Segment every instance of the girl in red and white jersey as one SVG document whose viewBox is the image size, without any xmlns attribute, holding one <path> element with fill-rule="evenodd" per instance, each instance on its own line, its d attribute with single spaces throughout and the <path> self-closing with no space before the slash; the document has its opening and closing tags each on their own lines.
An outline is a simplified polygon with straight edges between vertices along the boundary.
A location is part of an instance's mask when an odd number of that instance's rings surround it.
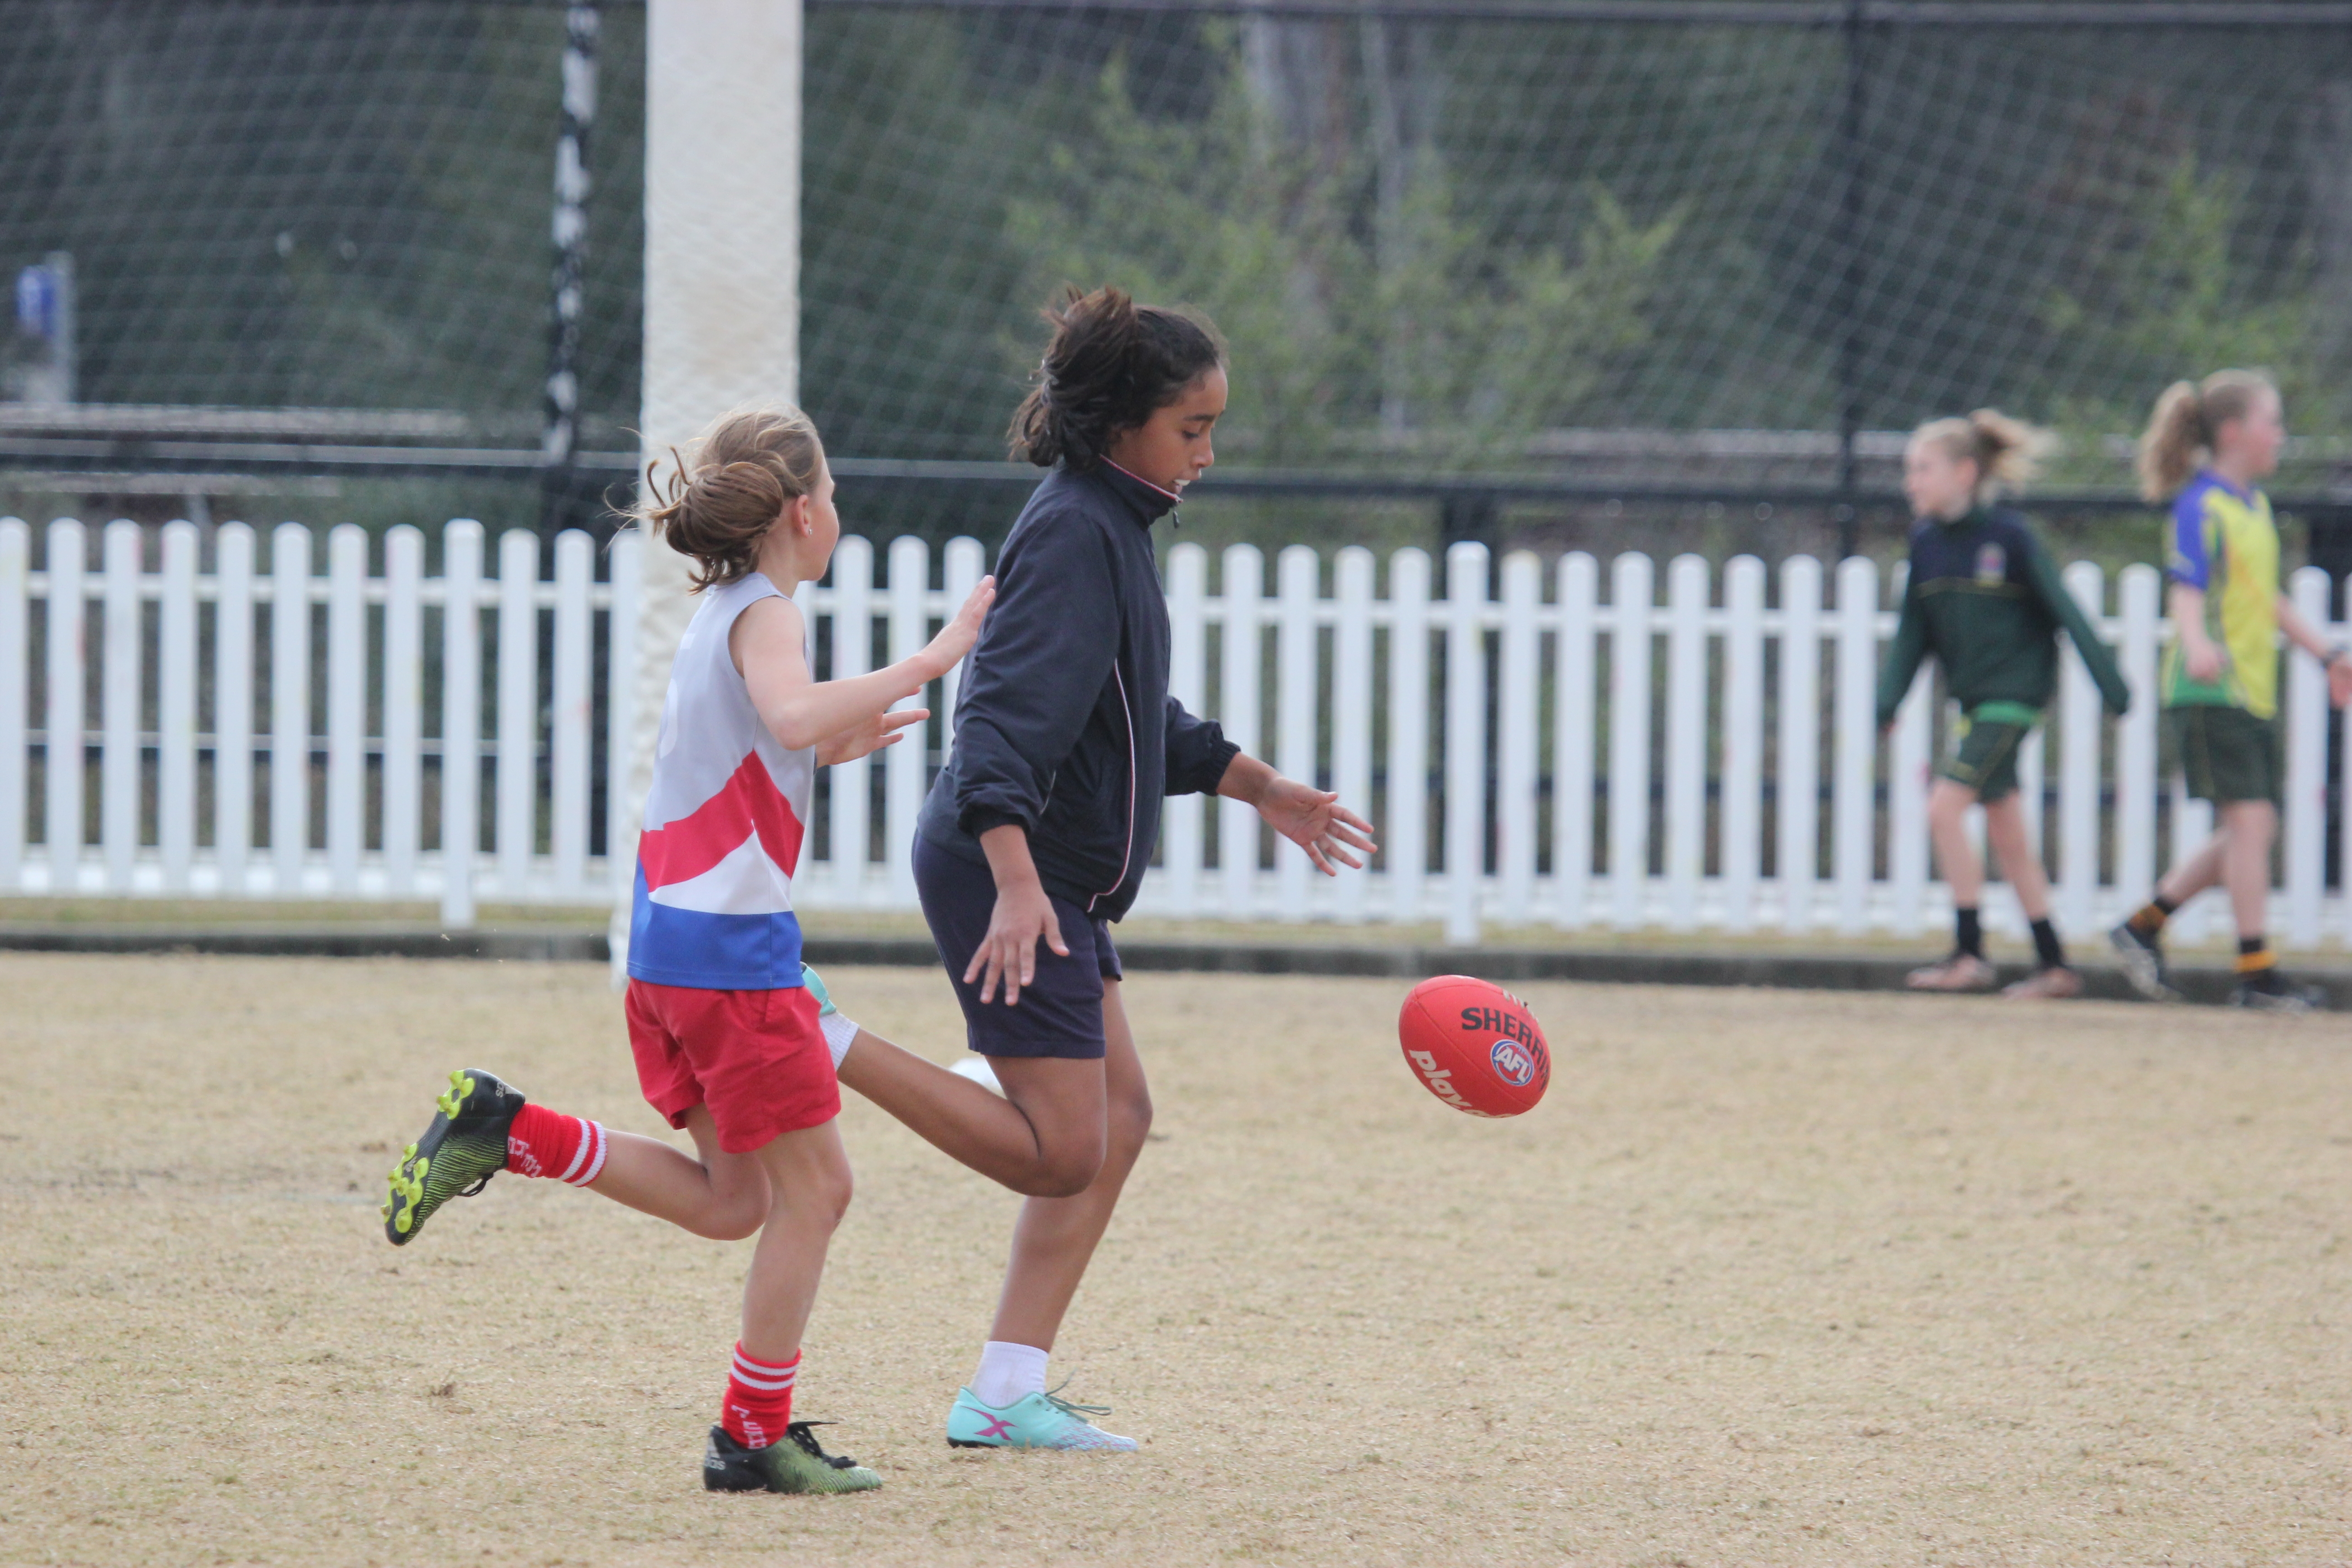
<svg viewBox="0 0 2352 1568">
<path fill-rule="evenodd" d="M 824 1452 L 804 1423 L 790 1420 L 802 1342 L 831 1236 L 848 1204 L 852 1174 L 837 1131 L 837 1064 L 855 1030 L 836 1016 L 824 1021 L 803 983 L 793 890 L 815 769 L 894 744 L 928 710 L 889 710 L 953 668 L 973 643 L 994 588 L 986 578 L 938 637 L 914 657 L 868 675 L 819 684 L 809 674 L 806 628 L 791 593 L 823 575 L 840 533 L 831 479 L 814 426 L 796 409 L 744 410 L 723 418 L 700 438 L 645 522 L 693 562 L 700 604 L 676 657 L 659 732 L 635 883 L 627 1004 L 630 1040 L 646 1099 L 695 1142 L 697 1154 L 538 1106 L 487 1071 L 457 1072 L 432 1123 L 394 1170 L 385 1216 L 388 1239 L 404 1246 L 443 1203 L 503 1171 L 561 1179 L 718 1240 L 758 1236 L 719 1424 L 710 1428 L 702 1477 L 709 1489 L 835 1493 L 879 1486 L 875 1472 Z"/>
</svg>

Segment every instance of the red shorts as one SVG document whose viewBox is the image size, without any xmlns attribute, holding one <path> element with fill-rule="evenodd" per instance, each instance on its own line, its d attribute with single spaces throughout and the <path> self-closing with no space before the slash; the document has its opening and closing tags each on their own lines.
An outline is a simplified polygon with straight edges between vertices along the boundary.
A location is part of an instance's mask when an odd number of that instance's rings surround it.
<svg viewBox="0 0 2352 1568">
<path fill-rule="evenodd" d="M 625 997 L 630 1041 L 645 1099 L 676 1128 L 684 1128 L 687 1114 L 698 1106 L 709 1106 L 722 1151 L 731 1153 L 751 1153 L 782 1134 L 820 1125 L 840 1113 L 837 1075 L 820 1029 L 816 999 L 805 987 L 732 991 L 670 986 L 631 979 Z"/>
</svg>

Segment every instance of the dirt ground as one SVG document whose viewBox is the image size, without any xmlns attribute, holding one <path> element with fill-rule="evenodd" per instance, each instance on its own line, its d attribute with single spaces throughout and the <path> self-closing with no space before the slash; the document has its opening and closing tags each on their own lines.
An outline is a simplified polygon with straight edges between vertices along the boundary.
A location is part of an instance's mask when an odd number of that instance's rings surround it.
<svg viewBox="0 0 2352 1568">
<path fill-rule="evenodd" d="M 698 1490 L 698 1453 L 721 1381 L 748 1244 L 711 1245 L 559 1185 L 505 1177 L 394 1252 L 374 1214 L 393 1146 L 420 1131 L 447 1068 L 479 1063 L 558 1106 L 649 1131 L 603 972 L 587 966 L 0 956 L 0 1561 L 68 1563 L 704 1564 L 814 1563 L 2335 1563 L 2352 1559 L 2352 1026 L 2193 1009 L 1710 990 L 1535 986 L 1557 1063 L 1547 1103 L 1511 1123 L 1463 1118 L 1415 1086 L 1393 1045 L 1394 983 L 1145 975 L 1128 989 L 1160 1110 L 1157 1133 L 1054 1362 L 1145 1447 L 1127 1457 L 952 1453 L 940 1423 L 984 1333 L 1013 1202 L 858 1102 L 845 1116 L 861 1182 L 809 1339 L 799 1414 L 838 1421 L 827 1439 L 888 1477 L 862 1499 L 717 1498 Z M 931 973 L 843 970 L 829 978 L 853 1016 L 945 1058 L 961 1048 L 947 986 Z"/>
</svg>

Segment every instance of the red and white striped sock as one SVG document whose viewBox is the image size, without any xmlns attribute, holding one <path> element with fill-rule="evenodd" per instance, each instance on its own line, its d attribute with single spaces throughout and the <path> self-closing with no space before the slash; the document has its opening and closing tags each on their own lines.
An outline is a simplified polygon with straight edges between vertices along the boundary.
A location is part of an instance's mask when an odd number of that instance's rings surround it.
<svg viewBox="0 0 2352 1568">
<path fill-rule="evenodd" d="M 583 1118 L 560 1114 L 536 1104 L 525 1104 L 509 1127 L 506 1170 L 527 1176 L 554 1178 L 583 1188 L 590 1184 L 603 1171 L 609 1145 L 602 1125 Z"/>
<path fill-rule="evenodd" d="M 730 1436 L 749 1448 L 761 1448 L 781 1439 L 790 1420 L 793 1387 L 802 1357 L 797 1351 L 788 1363 L 768 1363 L 749 1356 L 738 1342 L 722 1405 L 722 1426 Z"/>
</svg>

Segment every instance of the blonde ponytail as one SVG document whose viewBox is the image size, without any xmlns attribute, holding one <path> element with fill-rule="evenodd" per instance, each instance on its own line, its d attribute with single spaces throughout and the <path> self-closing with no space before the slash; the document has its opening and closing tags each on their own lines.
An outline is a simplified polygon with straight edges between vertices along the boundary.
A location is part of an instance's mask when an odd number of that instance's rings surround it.
<svg viewBox="0 0 2352 1568">
<path fill-rule="evenodd" d="M 753 570 L 761 540 L 793 499 L 814 493 L 824 467 L 823 447 L 814 423 L 798 407 L 774 405 L 742 408 L 721 416 L 691 443 L 686 456 L 671 448 L 671 472 L 663 479 L 647 464 L 645 501 L 635 513 L 638 521 L 695 563 L 688 575 L 696 592 L 740 580 Z"/>
<path fill-rule="evenodd" d="M 2031 481 L 2044 457 L 2056 447 L 2055 439 L 2047 431 L 1987 407 L 1962 417 L 1953 416 L 1928 421 L 1916 428 L 1913 439 L 1939 444 L 1952 458 L 1969 460 L 1977 464 L 1978 477 L 1973 500 L 1980 505 Z"/>
<path fill-rule="evenodd" d="M 2144 500 L 2163 502 L 2181 489 L 2202 463 L 2210 460 L 2216 434 L 2229 421 L 2244 416 L 2264 395 L 2277 395 L 2276 384 L 2265 371 L 2231 369 L 2216 372 L 2196 384 L 2185 380 L 2172 384 L 2159 395 L 2138 443 L 2136 466 Z"/>
</svg>

